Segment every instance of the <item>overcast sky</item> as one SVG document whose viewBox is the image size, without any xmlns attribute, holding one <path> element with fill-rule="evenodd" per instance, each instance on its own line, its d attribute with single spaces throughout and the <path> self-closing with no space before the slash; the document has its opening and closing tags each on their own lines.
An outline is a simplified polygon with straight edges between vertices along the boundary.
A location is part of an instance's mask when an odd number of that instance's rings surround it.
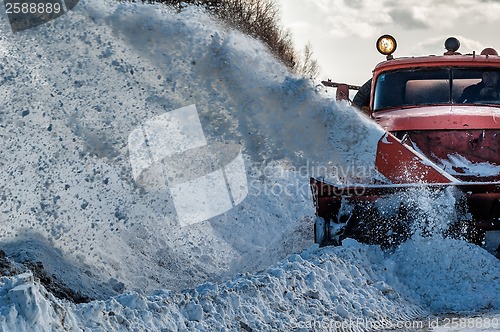
<svg viewBox="0 0 500 332">
<path fill-rule="evenodd" d="M 330 78 L 335 81 L 361 85 L 371 76 L 371 71 L 378 62 L 384 61 L 385 57 L 376 51 L 375 44 L 378 37 L 383 34 L 391 34 L 396 38 L 398 46 L 394 57 L 434 54 L 438 55 L 444 52 L 444 42 L 447 37 L 454 36 L 461 41 L 460 53 L 480 52 L 484 47 L 493 47 L 500 52 L 500 0 L 421 0 L 417 1 L 403 0 L 275 0 L 280 5 L 283 26 L 292 30 L 296 49 L 302 49 L 310 41 L 314 55 L 321 68 L 318 80 Z"/>
</svg>

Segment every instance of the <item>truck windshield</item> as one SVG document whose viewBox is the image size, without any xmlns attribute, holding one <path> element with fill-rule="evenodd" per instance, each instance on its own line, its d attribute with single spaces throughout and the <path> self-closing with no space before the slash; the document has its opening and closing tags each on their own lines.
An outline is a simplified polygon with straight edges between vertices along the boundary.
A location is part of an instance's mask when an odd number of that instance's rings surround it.
<svg viewBox="0 0 500 332">
<path fill-rule="evenodd" d="M 390 108 L 401 107 L 409 107 L 423 105 L 466 104 L 500 104 L 500 69 L 494 68 L 449 68 L 413 69 L 392 71 L 383 73 L 378 76 L 376 81 L 374 99 L 374 111 Z"/>
</svg>

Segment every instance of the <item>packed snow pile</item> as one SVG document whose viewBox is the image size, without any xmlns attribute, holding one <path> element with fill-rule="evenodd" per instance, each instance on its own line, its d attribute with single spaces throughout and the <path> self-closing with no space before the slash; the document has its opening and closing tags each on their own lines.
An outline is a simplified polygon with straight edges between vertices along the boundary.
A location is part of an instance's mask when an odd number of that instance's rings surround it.
<svg viewBox="0 0 500 332">
<path fill-rule="evenodd" d="M 399 329 L 408 328 L 421 329 L 442 323 L 431 313 L 450 312 L 472 313 L 500 308 L 498 277 L 500 273 L 496 259 L 477 247 L 453 240 L 437 241 L 428 238 L 407 242 L 396 252 L 389 255 L 383 253 L 379 247 L 372 247 L 348 241 L 343 248 L 330 247 L 319 249 L 314 245 L 301 254 L 295 254 L 259 273 L 239 275 L 223 283 L 205 283 L 183 292 L 159 291 L 147 296 L 130 291 L 107 300 L 75 305 L 56 298 L 38 283 L 30 272 L 1 279 L 2 313 L 0 324 L 3 330 L 61 329 L 84 328 L 98 331 L 121 330 L 163 330 L 176 331 L 191 330 L 202 331 L 227 330 L 266 331 L 274 329 L 279 331 L 298 330 L 346 330 Z M 498 317 L 489 318 L 491 327 L 498 323 Z"/>
<path fill-rule="evenodd" d="M 314 215 L 308 184 L 309 176 L 323 176 L 345 182 L 377 176 L 373 171 L 375 142 L 382 136 L 382 130 L 346 105 L 339 105 L 326 98 L 309 81 L 293 76 L 257 41 L 216 22 L 201 10 L 188 7 L 178 13 L 163 6 L 91 0 L 79 2 L 74 10 L 46 24 L 13 34 L 5 16 L 0 20 L 1 38 L 0 181 L 0 221 L 1 247 L 16 264 L 41 263 L 45 273 L 90 302 L 77 304 L 57 297 L 21 265 L 17 272 L 0 278 L 0 324 L 3 330 L 54 330 L 60 328 L 167 330 L 282 330 L 315 328 L 309 324 L 350 324 L 355 321 L 390 324 L 408 319 L 425 319 L 434 313 L 491 311 L 500 310 L 499 261 L 483 250 L 455 240 L 415 239 L 392 253 L 352 242 L 345 247 L 319 249 L 313 246 L 312 222 Z M 218 202 L 219 195 L 229 199 L 205 213 L 206 221 L 181 217 L 191 204 Z M 192 178 L 205 168 L 221 183 L 216 194 Z M 238 147 L 235 154 L 226 162 L 230 147 Z M 224 163 L 217 164 L 212 157 L 219 153 Z M 172 148 L 172 142 L 187 146 Z M 201 164 L 195 158 L 207 157 Z"/>
</svg>

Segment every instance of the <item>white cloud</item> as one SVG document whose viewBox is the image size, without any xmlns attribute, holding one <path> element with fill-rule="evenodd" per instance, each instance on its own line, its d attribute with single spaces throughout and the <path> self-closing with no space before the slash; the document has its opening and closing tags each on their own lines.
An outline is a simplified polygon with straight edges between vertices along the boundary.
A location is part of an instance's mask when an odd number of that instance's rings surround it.
<svg viewBox="0 0 500 332">
<path fill-rule="evenodd" d="M 316 15 L 319 24 L 324 26 L 332 37 L 347 37 L 351 36 L 367 38 L 373 37 L 390 28 L 394 29 L 394 24 L 406 29 L 436 29 L 449 28 L 461 24 L 480 24 L 485 22 L 490 23 L 497 20 L 500 13 L 500 1 L 464 0 L 444 0 L 437 2 L 433 0 L 422 0 L 418 1 L 410 0 L 382 0 L 378 1 L 368 0 L 314 0 L 305 2 L 301 5 L 309 9 L 302 14 Z M 285 8 L 287 2 L 283 1 L 283 5 Z"/>
<path fill-rule="evenodd" d="M 422 0 L 416 1 L 402 0 L 275 0 L 281 5 L 284 25 L 291 28 L 294 42 L 299 51 L 310 41 L 314 55 L 323 71 L 320 75 L 322 79 L 330 78 L 354 84 L 363 84 L 375 65 L 384 59 L 375 49 L 375 39 L 385 32 L 394 35 L 399 42 L 395 57 L 420 56 L 431 54 L 439 55 L 444 53 L 444 40 L 451 35 L 459 38 L 461 45 L 460 52 L 464 54 L 474 51 L 478 53 L 485 47 L 493 47 L 500 51 L 498 40 L 498 17 L 500 17 L 500 0 Z"/>
<path fill-rule="evenodd" d="M 347 37 L 352 35 L 366 38 L 378 33 L 381 27 L 387 24 L 390 24 L 392 20 L 388 12 L 383 6 L 383 2 L 362 0 L 358 0 L 354 5 L 345 0 L 321 0 L 317 2 L 313 1 L 313 3 L 318 4 L 326 17 L 326 26 L 330 34 L 335 37 Z"/>
<path fill-rule="evenodd" d="M 442 35 L 437 37 L 431 38 L 419 43 L 412 47 L 410 51 L 411 55 L 419 56 L 432 54 L 436 55 L 440 55 L 445 52 L 444 43 L 446 39 L 451 36 Z M 459 51 L 463 54 L 471 53 L 475 50 L 478 55 L 486 46 L 481 43 L 471 39 L 465 37 L 460 35 L 454 35 L 460 42 L 460 47 Z"/>
<path fill-rule="evenodd" d="M 458 24 L 478 24 L 486 22 L 492 22 L 497 20 L 500 13 L 500 4 L 492 2 L 483 3 L 479 0 L 443 1 L 438 2 L 431 0 L 421 0 L 416 5 L 414 1 L 406 0 L 402 0 L 392 10 L 405 10 L 411 14 L 413 19 L 426 27 L 435 29 L 452 27 Z M 398 21 L 397 17 L 393 17 L 398 25 L 404 25 L 405 21 Z"/>
</svg>

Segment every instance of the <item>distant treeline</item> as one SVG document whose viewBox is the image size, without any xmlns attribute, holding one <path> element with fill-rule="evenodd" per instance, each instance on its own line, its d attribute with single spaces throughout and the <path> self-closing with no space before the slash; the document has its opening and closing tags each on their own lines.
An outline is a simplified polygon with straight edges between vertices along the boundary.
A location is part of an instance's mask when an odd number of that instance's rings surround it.
<svg viewBox="0 0 500 332">
<path fill-rule="evenodd" d="M 290 31 L 283 28 L 280 22 L 279 8 L 273 0 L 160 0 L 142 0 L 142 2 L 151 3 L 162 3 L 180 8 L 186 5 L 193 5 L 202 6 L 214 15 L 231 26 L 264 42 L 278 59 L 295 72 L 304 76 L 313 78 L 317 76 L 319 70 L 317 63 L 312 57 L 312 52 L 309 44 L 306 46 L 303 54 L 299 54 L 294 50 Z"/>
</svg>

